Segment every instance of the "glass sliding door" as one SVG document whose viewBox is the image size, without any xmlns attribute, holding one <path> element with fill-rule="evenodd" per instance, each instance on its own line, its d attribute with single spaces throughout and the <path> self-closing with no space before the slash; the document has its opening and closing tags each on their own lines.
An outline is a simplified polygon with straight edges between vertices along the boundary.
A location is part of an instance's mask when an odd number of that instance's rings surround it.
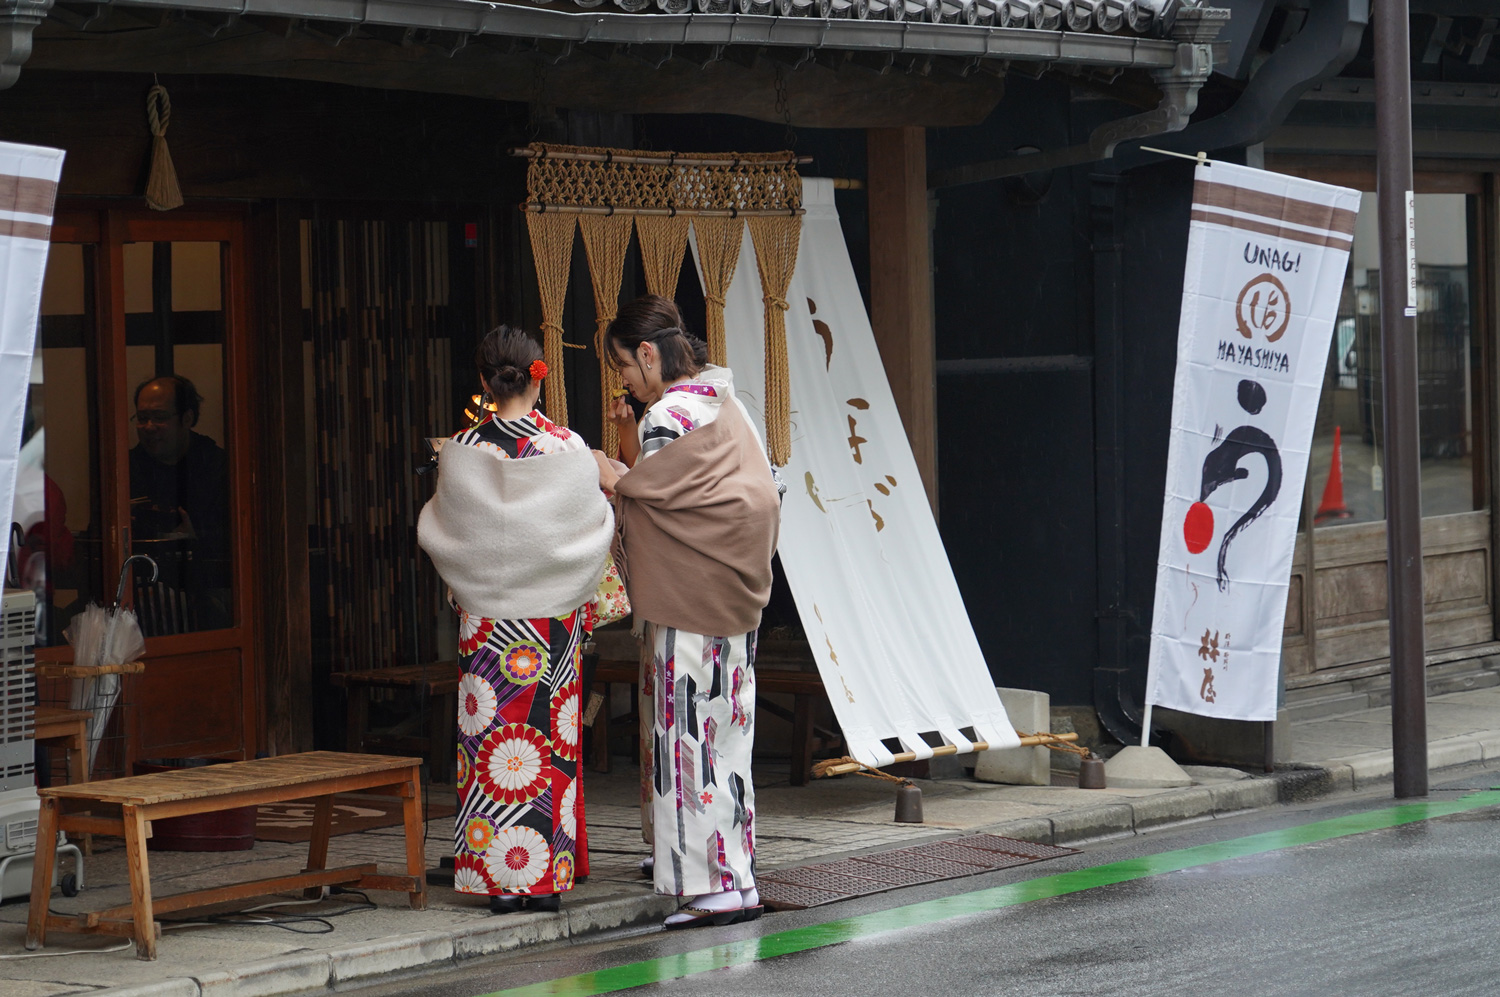
<svg viewBox="0 0 1500 997">
<path fill-rule="evenodd" d="M 26 470 L 16 512 L 26 534 L 24 571 L 45 605 L 43 660 L 71 660 L 60 634 L 68 619 L 89 602 L 112 603 L 126 558 L 145 553 L 159 566 L 156 580 L 138 566 L 123 589 L 123 601 L 134 608 L 147 638 L 145 674 L 129 679 L 124 719 L 128 759 L 204 756 L 249 757 L 258 748 L 259 683 L 253 645 L 252 562 L 249 398 L 251 385 L 247 330 L 244 224 L 240 215 L 178 212 L 168 215 L 62 210 L 53 234 L 27 415 Z"/>
<path fill-rule="evenodd" d="M 1378 227 L 1374 193 L 1364 194 L 1326 369 L 1309 465 L 1304 532 L 1299 540 L 1292 609 L 1285 657 L 1289 688 L 1382 672 L 1388 652 L 1385 490 L 1390 471 L 1381 461 L 1385 437 L 1380 322 Z M 1417 265 L 1417 365 L 1427 644 L 1430 652 L 1475 645 L 1494 638 L 1489 490 L 1488 380 L 1484 374 L 1488 337 L 1481 299 L 1489 282 L 1480 265 L 1486 237 L 1477 193 L 1449 191 L 1416 194 Z"/>
</svg>

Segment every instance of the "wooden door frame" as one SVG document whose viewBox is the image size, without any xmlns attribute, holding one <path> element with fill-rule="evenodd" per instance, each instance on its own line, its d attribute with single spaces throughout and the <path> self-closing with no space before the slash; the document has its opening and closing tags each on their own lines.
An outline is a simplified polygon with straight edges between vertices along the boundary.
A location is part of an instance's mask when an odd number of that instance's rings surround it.
<svg viewBox="0 0 1500 997">
<path fill-rule="evenodd" d="M 1474 271 L 1481 286 L 1474 288 L 1474 338 L 1478 340 L 1480 354 L 1475 362 L 1473 456 L 1476 477 L 1487 491 L 1483 508 L 1489 512 L 1489 599 L 1494 634 L 1500 639 L 1500 569 L 1496 556 L 1500 551 L 1500 519 L 1495 502 L 1500 493 L 1500 455 L 1494 451 L 1500 440 L 1500 408 L 1495 395 L 1500 382 L 1500 330 L 1495 319 L 1500 315 L 1500 260 L 1495 248 L 1500 235 L 1500 177 L 1461 160 L 1429 160 L 1417 162 L 1413 189 L 1420 194 L 1457 193 L 1476 197 Z M 1374 157 L 1359 156 L 1271 156 L 1267 156 L 1267 168 L 1299 177 L 1352 187 L 1366 193 L 1376 190 Z M 1310 643 L 1315 647 L 1318 626 L 1316 608 L 1317 572 L 1309 571 L 1305 580 L 1305 598 L 1313 610 L 1306 620 Z M 1310 551 L 1315 551 L 1316 531 L 1309 519 L 1303 531 Z M 1304 501 L 1317 501 L 1307 490 L 1312 487 L 1310 474 L 1304 482 Z M 1314 659 L 1309 674 L 1316 675 L 1319 670 Z M 1357 667 L 1354 663 L 1327 671 Z"/>
<path fill-rule="evenodd" d="M 254 754 L 263 748 L 264 695 L 258 650 L 258 583 L 262 569 L 256 557 L 253 476 L 258 457 L 251 394 L 256 368 L 249 338 L 254 319 L 246 206 L 239 205 L 155 214 L 101 203 L 71 202 L 61 205 L 53 225 L 52 242 L 94 245 L 95 314 L 94 328 L 100 399 L 98 422 L 101 517 L 104 521 L 101 597 L 111 599 L 127 545 L 129 514 L 128 428 L 119 414 L 130 410 L 132 385 L 122 383 L 126 360 L 124 284 L 114 276 L 123 273 L 124 243 L 190 241 L 222 243 L 221 296 L 225 318 L 224 363 L 225 450 L 229 454 L 235 625 L 225 629 L 149 638 L 146 658 L 233 649 L 242 652 L 241 713 L 246 754 Z M 72 650 L 62 646 L 37 649 L 37 660 L 70 660 Z M 123 602 L 130 605 L 134 594 L 128 587 Z"/>
</svg>

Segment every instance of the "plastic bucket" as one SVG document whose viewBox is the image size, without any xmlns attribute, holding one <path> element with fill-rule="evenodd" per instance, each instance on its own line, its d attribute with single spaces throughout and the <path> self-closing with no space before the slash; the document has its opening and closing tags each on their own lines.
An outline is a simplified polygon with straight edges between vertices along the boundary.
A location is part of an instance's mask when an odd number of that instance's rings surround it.
<svg viewBox="0 0 1500 997">
<path fill-rule="evenodd" d="M 148 849 L 160 851 L 200 851 L 204 852 L 248 850 L 254 847 L 257 807 L 247 806 L 227 810 L 154 820 Z M 133 764 L 134 775 L 145 775 L 219 763 L 230 759 L 186 758 L 141 760 Z"/>
</svg>

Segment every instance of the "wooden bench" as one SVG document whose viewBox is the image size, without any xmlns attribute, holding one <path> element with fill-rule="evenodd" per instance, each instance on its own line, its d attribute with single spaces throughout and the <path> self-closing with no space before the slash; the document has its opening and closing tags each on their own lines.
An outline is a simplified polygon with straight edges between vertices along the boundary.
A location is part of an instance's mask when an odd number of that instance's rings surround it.
<svg viewBox="0 0 1500 997">
<path fill-rule="evenodd" d="M 400 754 L 419 754 L 428 759 L 433 780 L 447 782 L 454 772 L 456 747 L 457 693 L 461 670 L 456 662 L 444 661 L 421 665 L 338 672 L 329 675 L 330 683 L 347 690 L 346 721 L 346 749 L 351 752 L 382 749 Z M 425 715 L 418 711 L 395 730 L 377 733 L 369 731 L 369 695 L 376 690 L 399 690 L 427 700 L 432 705 Z M 411 733 L 411 728 L 425 722 L 430 730 L 427 736 Z"/>
<path fill-rule="evenodd" d="M 28 951 L 45 945 L 47 930 L 132 937 L 138 959 L 155 960 L 160 927 L 157 914 L 300 889 L 312 896 L 323 887 L 334 886 L 407 892 L 412 910 L 426 909 L 420 789 L 420 759 L 317 751 L 38 790 L 41 800 L 26 944 Z M 146 846 L 152 820 L 316 797 L 314 821 L 306 868 L 298 873 L 152 899 Z M 48 909 L 59 830 L 118 836 L 125 839 L 131 892 L 131 905 L 74 915 L 51 914 Z M 406 852 L 406 875 L 379 875 L 374 863 L 326 869 L 334 795 L 355 791 L 402 798 Z"/>
</svg>

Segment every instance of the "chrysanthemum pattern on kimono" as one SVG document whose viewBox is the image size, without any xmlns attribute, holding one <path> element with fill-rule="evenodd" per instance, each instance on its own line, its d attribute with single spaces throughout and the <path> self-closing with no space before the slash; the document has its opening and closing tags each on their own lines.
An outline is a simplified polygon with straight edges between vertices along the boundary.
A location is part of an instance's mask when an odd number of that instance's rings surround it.
<svg viewBox="0 0 1500 997">
<path fill-rule="evenodd" d="M 458 694 L 458 791 L 460 804 L 456 822 L 455 890 L 472 894 L 547 894 L 567 891 L 587 863 L 581 825 L 579 667 L 581 643 L 590 623 L 588 606 L 557 619 L 497 620 L 474 616 L 457 605 L 462 674 Z M 489 420 L 454 436 L 451 445 L 477 446 L 493 453 L 500 460 L 585 448 L 585 441 L 534 412 L 519 420 Z"/>
</svg>

